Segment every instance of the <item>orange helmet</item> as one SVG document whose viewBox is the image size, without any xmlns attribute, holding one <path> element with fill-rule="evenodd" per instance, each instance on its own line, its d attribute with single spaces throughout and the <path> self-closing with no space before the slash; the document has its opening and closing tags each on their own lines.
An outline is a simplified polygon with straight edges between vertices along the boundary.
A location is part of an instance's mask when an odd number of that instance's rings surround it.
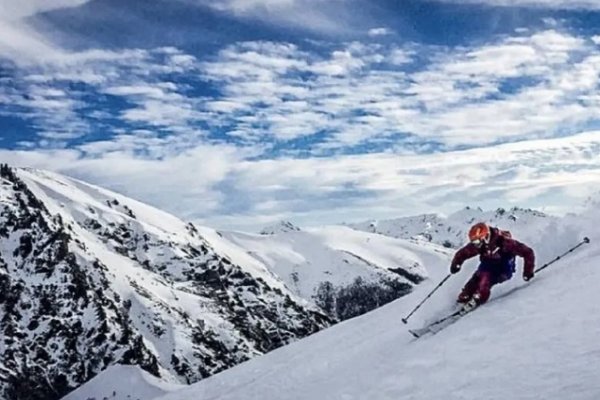
<svg viewBox="0 0 600 400">
<path fill-rule="evenodd" d="M 482 222 L 481 222 L 472 226 L 468 233 L 469 241 L 475 245 L 479 246 L 485 243 L 489 242 L 490 236 L 490 229 L 488 225 Z"/>
</svg>

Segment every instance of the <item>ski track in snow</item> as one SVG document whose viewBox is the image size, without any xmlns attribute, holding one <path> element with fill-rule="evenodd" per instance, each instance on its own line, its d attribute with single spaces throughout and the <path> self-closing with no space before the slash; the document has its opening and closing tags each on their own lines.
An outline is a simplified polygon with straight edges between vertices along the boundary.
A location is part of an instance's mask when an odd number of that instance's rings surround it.
<svg viewBox="0 0 600 400">
<path fill-rule="evenodd" d="M 292 400 L 483 399 L 600 399 L 600 294 L 598 290 L 600 248 L 592 236 L 600 219 L 600 212 L 590 211 L 586 215 L 550 222 L 541 236 L 539 226 L 530 229 L 524 226 L 517 238 L 528 238 L 538 252 L 537 267 L 552 259 L 588 235 L 592 242 L 542 271 L 528 284 L 521 280 L 522 262 L 511 281 L 493 288 L 491 302 L 438 333 L 414 340 L 400 320 L 419 302 L 446 273 L 447 266 L 438 265 L 430 270 L 432 279 L 410 295 L 361 317 L 349 320 L 310 337 L 216 375 L 188 388 L 163 396 L 159 400 L 282 400 Z M 418 327 L 450 309 L 455 296 L 476 265 L 476 260 L 464 264 L 463 271 L 451 279 L 409 322 L 409 326 Z"/>
</svg>

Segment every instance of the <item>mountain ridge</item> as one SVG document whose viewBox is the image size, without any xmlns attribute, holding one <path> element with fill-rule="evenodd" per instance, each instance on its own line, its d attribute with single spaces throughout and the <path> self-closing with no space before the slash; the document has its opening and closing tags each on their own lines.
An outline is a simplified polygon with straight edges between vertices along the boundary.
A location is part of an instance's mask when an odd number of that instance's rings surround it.
<svg viewBox="0 0 600 400">
<path fill-rule="evenodd" d="M 470 226 L 477 222 L 485 222 L 493 226 L 498 226 L 504 229 L 519 229 L 522 224 L 534 224 L 541 227 L 546 225 L 557 218 L 536 210 L 517 207 L 506 209 L 501 207 L 494 210 L 484 210 L 479 207 L 466 207 L 447 216 L 432 213 L 392 219 L 372 220 L 356 223 L 343 224 L 357 230 L 374 233 L 397 238 L 426 241 L 438 244 L 448 248 L 458 248 L 464 245 L 467 231 Z"/>
</svg>

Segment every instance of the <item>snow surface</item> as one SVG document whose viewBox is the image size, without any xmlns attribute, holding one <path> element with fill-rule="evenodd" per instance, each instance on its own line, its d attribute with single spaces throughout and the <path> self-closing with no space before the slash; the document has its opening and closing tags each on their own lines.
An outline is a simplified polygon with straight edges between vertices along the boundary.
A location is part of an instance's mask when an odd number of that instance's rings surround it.
<svg viewBox="0 0 600 400">
<path fill-rule="evenodd" d="M 338 400 L 459 399 L 600 399 L 600 294 L 597 283 L 600 279 L 600 248 L 594 235 L 600 222 L 600 212 L 592 210 L 581 216 L 549 221 L 542 231 L 538 225 L 521 226 L 516 238 L 527 240 L 536 248 L 538 266 L 558 255 L 588 235 L 592 242 L 554 264 L 527 283 L 520 280 L 521 264 L 513 280 L 493 289 L 490 302 L 438 333 L 415 340 L 400 321 L 447 273 L 447 263 L 439 262 L 430 268 L 432 279 L 409 295 L 363 316 L 346 321 L 319 333 L 223 372 L 182 390 L 162 396 L 159 400 L 282 400 Z M 468 261 L 460 274 L 452 277 L 410 321 L 409 326 L 417 327 L 451 309 L 455 296 L 478 262 Z"/>
<path fill-rule="evenodd" d="M 63 398 L 63 400 L 86 400 L 90 399 L 101 400 L 105 399 L 116 400 L 151 400 L 184 387 L 185 386 L 166 382 L 135 366 L 116 365 L 110 367 L 102 372 L 92 379 L 85 385 L 72 392 Z"/>
</svg>

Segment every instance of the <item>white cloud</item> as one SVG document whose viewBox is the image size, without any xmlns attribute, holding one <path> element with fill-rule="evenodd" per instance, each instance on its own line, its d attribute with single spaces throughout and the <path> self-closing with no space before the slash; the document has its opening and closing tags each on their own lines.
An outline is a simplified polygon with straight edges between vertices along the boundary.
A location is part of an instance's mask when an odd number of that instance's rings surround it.
<svg viewBox="0 0 600 400">
<path fill-rule="evenodd" d="M 62 8 L 76 7 L 86 3 L 90 0 L 26 0 L 20 1 L 4 0 L 0 0 L 0 18 L 9 21 L 19 20 L 39 13 Z"/>
<path fill-rule="evenodd" d="M 414 54 L 413 52 L 402 49 L 398 49 L 394 48 L 386 55 L 386 60 L 391 64 L 396 65 L 400 65 L 410 63 Z"/>
<path fill-rule="evenodd" d="M 120 96 L 138 96 L 154 98 L 165 98 L 166 94 L 164 90 L 160 87 L 154 86 L 137 86 L 129 85 L 127 86 L 121 86 L 109 87 L 104 90 L 104 92 L 111 95 Z"/>
<path fill-rule="evenodd" d="M 593 39 L 551 30 L 510 37 L 477 47 L 449 49 L 414 45 L 405 48 L 389 45 L 350 42 L 321 55 L 288 43 L 258 42 L 240 43 L 223 49 L 213 61 L 201 62 L 175 48 L 160 48 L 155 50 L 89 51 L 70 54 L 60 61 L 20 72 L 23 89 L 0 88 L 0 101 L 9 104 L 15 115 L 32 118 L 45 138 L 60 141 L 87 134 L 90 121 L 82 117 L 82 110 L 89 105 L 77 91 L 65 91 L 63 86 L 71 82 L 84 82 L 94 87 L 99 95 L 119 96 L 128 103 L 114 115 L 135 128 L 156 128 L 170 132 L 196 131 L 198 125 L 208 126 L 207 131 L 250 145 L 307 139 L 311 147 L 280 148 L 283 155 L 295 149 L 321 154 L 370 143 L 378 146 L 428 148 L 422 143 L 436 143 L 443 147 L 482 145 L 500 142 L 553 136 L 597 120 L 599 108 L 595 97 L 600 69 Z M 188 88 L 201 80 L 210 82 L 221 94 L 204 97 L 190 95 Z M 86 113 L 84 117 L 105 120 L 102 109 Z M 410 62 L 417 51 L 424 61 L 417 70 Z M 197 80 L 193 83 L 176 84 L 177 77 Z M 407 142 L 396 142 L 398 135 L 404 136 Z"/>
<path fill-rule="evenodd" d="M 188 146 L 178 148 L 179 143 L 159 143 L 161 139 L 144 141 L 140 137 L 137 143 L 131 143 L 131 137 L 123 137 L 102 147 L 102 143 L 85 147 L 86 153 L 73 149 L 56 150 L 16 151 L 0 150 L 0 160 L 16 166 L 28 166 L 52 170 L 68 174 L 118 191 L 170 211 L 185 218 L 212 214 L 219 208 L 224 195 L 213 186 L 222 181 L 229 172 L 245 154 L 230 146 Z M 159 149 L 163 158 L 156 158 L 157 154 L 150 154 L 150 157 L 138 154 L 140 146 L 149 146 L 147 150 Z M 178 151 L 167 152 L 166 148 Z"/>
<path fill-rule="evenodd" d="M 94 153 L 91 148 L 71 150 L 0 151 L 0 162 L 44 168 L 66 173 L 111 188 L 170 211 L 188 219 L 193 218 L 215 226 L 257 229 L 264 223 L 283 218 L 294 220 L 302 224 L 315 224 L 411 214 L 423 212 L 451 212 L 468 204 L 485 208 L 516 205 L 564 212 L 573 211 L 594 189 L 600 179 L 600 158 L 594 156 L 600 152 L 600 132 L 593 131 L 566 138 L 524 142 L 471 150 L 415 156 L 384 153 L 326 158 L 264 160 L 248 160 L 249 154 L 232 146 L 199 145 L 185 150 L 182 143 L 170 142 L 143 132 L 135 140 L 130 136 L 123 136 Z M 162 153 L 161 158 L 138 153 L 142 146 L 158 149 L 170 148 L 174 151 Z"/>
<path fill-rule="evenodd" d="M 291 7 L 299 1 L 296 0 L 217 0 L 211 2 L 211 5 L 216 8 L 233 11 L 237 13 L 242 13 L 254 11 L 258 8 L 270 8 Z"/>
<path fill-rule="evenodd" d="M 38 13 L 56 9 L 80 6 L 90 0 L 28 0 L 22 1 L 0 0 L 0 58 L 7 58 L 17 63 L 31 65 L 40 61 L 59 60 L 67 54 L 63 49 L 49 41 L 45 35 L 37 31 L 27 24 L 25 19 Z"/>
<path fill-rule="evenodd" d="M 390 29 L 386 28 L 373 28 L 368 31 L 368 35 L 373 37 L 382 36 L 387 36 L 392 34 L 393 33 Z"/>
<path fill-rule="evenodd" d="M 600 0 L 437 0 L 439 1 L 469 4 L 484 4 L 493 6 L 512 7 L 534 7 L 558 9 L 590 9 L 595 10 L 600 9 Z"/>
<path fill-rule="evenodd" d="M 233 46 L 222 52 L 219 59 L 204 66 L 205 73 L 214 81 L 222 84 L 223 96 L 214 100 L 218 106 L 208 105 L 211 110 L 227 105 L 228 114 L 219 117 L 220 124 L 233 124 L 237 136 L 245 132 L 249 140 L 267 139 L 286 140 L 312 136 L 318 132 L 327 132 L 327 138 L 312 147 L 315 152 L 384 140 L 401 132 L 426 141 L 435 141 L 445 146 L 484 145 L 498 142 L 549 136 L 596 120 L 598 113 L 597 103 L 588 101 L 596 91 L 600 69 L 597 63 L 592 39 L 553 30 L 547 30 L 507 38 L 478 47 L 458 48 L 451 52 L 445 49 L 424 47 L 401 49 L 372 44 L 350 43 L 324 57 L 292 47 L 273 44 Z M 402 67 L 416 51 L 432 60 L 415 72 L 403 71 Z M 298 79 L 295 74 L 309 74 L 308 78 Z M 304 118 L 308 113 L 320 116 L 313 119 Z"/>
<path fill-rule="evenodd" d="M 61 49 L 48 42 L 47 39 L 29 27 L 21 23 L 3 20 L 0 17 L 0 58 L 6 58 L 22 65 L 30 65 L 36 63 L 41 60 L 58 60 L 67 54 Z"/>
<path fill-rule="evenodd" d="M 14 74 L 11 78 L 12 84 L 0 87 L 0 103 L 5 106 L 4 114 L 31 120 L 46 146 L 64 147 L 65 141 L 87 135 L 91 130 L 92 123 L 97 131 L 104 128 L 101 123 L 119 117 L 126 122 L 161 128 L 172 133 L 184 130 L 197 130 L 192 125 L 195 121 L 207 119 L 206 114 L 199 111 L 201 99 L 188 97 L 185 93 L 187 87 L 170 81 L 177 76 L 188 76 L 196 72 L 197 59 L 174 48 L 160 48 L 155 50 L 126 49 L 118 51 L 92 50 L 65 54 L 60 59 L 14 69 Z M 102 109 L 101 99 L 106 95 L 116 96 L 128 102 L 122 110 Z M 73 84 L 85 83 L 88 87 L 84 92 L 73 88 Z M 89 100 L 92 94 L 96 96 L 93 102 Z"/>
<path fill-rule="evenodd" d="M 3 113 L 31 119 L 40 132 L 40 141 L 23 146 L 48 148 L 19 152 L 0 151 L 3 161 L 58 170 L 105 185 L 188 218 L 197 218 L 212 224 L 251 224 L 258 214 L 269 214 L 262 218 L 296 218 L 308 222 L 341 220 L 345 215 L 363 218 L 436 210 L 443 204 L 449 210 L 463 206 L 466 198 L 481 200 L 482 206 L 496 206 L 511 200 L 525 206 L 541 206 L 551 193 L 552 207 L 572 206 L 599 176 L 597 132 L 559 140 L 523 142 L 581 131 L 600 116 L 600 58 L 597 54 L 597 39 L 552 30 L 526 32 L 479 46 L 452 49 L 413 45 L 402 48 L 391 45 L 351 42 L 317 53 L 288 43 L 257 42 L 241 43 L 223 49 L 211 62 L 203 62 L 175 48 L 61 53 L 61 57 L 22 68 L 14 75 L 15 85 L 2 85 L 0 91 Z M 75 149 L 59 149 L 69 139 L 87 134 L 91 117 L 98 132 L 105 121 L 117 117 L 127 125 L 108 139 L 84 144 Z M 128 104 L 117 112 L 103 109 L 69 87 L 73 83 L 86 83 L 98 97 L 114 95 Z M 517 144 L 469 151 L 419 155 L 410 154 L 463 146 L 488 145 L 506 141 L 521 141 Z M 370 155 L 293 159 L 298 156 L 342 154 L 352 147 L 367 144 L 378 148 Z M 219 93 L 209 97 L 190 94 L 190 86 L 209 82 Z M 256 161 L 253 157 L 274 158 L 269 146 L 279 146 L 278 159 Z M 166 176 L 174 179 L 157 187 L 156 183 Z M 213 143 L 234 141 L 238 146 Z M 418 52 L 420 63 L 411 64 Z M 84 110 L 94 104 L 95 111 Z"/>
<path fill-rule="evenodd" d="M 410 52 L 394 48 L 388 54 L 380 45 L 366 45 L 359 43 L 350 43 L 345 48 L 332 50 L 326 59 L 300 50 L 295 46 L 287 46 L 261 43 L 235 46 L 221 52 L 219 60 L 205 64 L 204 71 L 211 80 L 222 83 L 223 97 L 209 102 L 209 109 L 218 109 L 226 105 L 229 114 L 221 116 L 225 119 L 222 123 L 238 122 L 236 133 L 245 132 L 247 137 L 259 139 L 272 137 L 282 141 L 312 135 L 321 130 L 337 131 L 343 128 L 348 114 L 362 105 L 355 97 L 363 96 L 368 100 L 378 96 L 378 92 L 398 85 L 394 78 L 405 78 L 404 73 L 380 73 L 375 70 L 365 70 L 372 65 L 386 62 L 392 54 L 395 62 L 406 62 Z M 305 79 L 296 77 L 298 73 L 311 75 Z M 351 85 L 358 85 L 357 91 Z"/>
<path fill-rule="evenodd" d="M 179 86 L 171 82 L 160 82 L 152 83 L 138 82 L 137 84 L 133 84 L 100 88 L 101 92 L 115 96 L 120 96 L 135 104 L 133 108 L 126 109 L 121 114 L 122 119 L 129 122 L 139 122 L 155 127 L 163 127 L 171 131 L 180 130 L 191 125 L 191 121 L 207 119 L 207 115 L 198 111 L 198 100 L 190 98 L 179 93 Z M 141 77 L 130 79 L 134 81 Z"/>
<path fill-rule="evenodd" d="M 357 31 L 365 31 L 361 28 L 369 25 L 368 14 L 357 15 L 354 8 L 357 4 L 357 0 L 188 0 L 189 3 L 210 7 L 217 10 L 231 14 L 238 18 L 259 20 L 273 25 L 298 28 L 332 35 L 353 33 Z"/>
<path fill-rule="evenodd" d="M 139 107 L 124 111 L 122 115 L 125 120 L 132 122 L 146 123 L 152 126 L 161 126 L 173 128 L 183 125 L 189 120 L 195 119 L 198 115 L 191 104 L 177 102 L 173 104 L 165 101 L 160 101 L 149 99 L 143 99 Z"/>
</svg>

